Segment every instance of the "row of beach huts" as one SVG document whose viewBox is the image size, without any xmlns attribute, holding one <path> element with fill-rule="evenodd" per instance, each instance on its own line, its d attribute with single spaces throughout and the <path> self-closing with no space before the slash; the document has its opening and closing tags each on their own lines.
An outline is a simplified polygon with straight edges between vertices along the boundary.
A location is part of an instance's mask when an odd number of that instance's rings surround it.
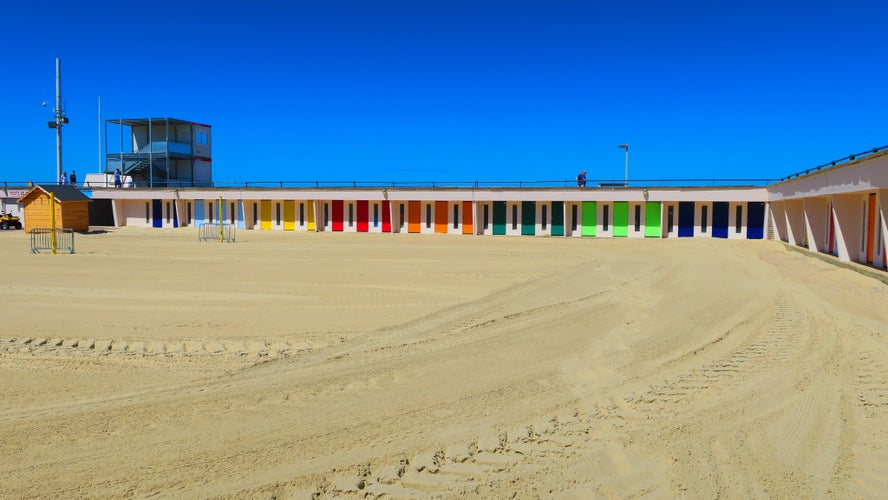
<svg viewBox="0 0 888 500">
<path fill-rule="evenodd" d="M 681 238 L 776 239 L 815 251 L 836 255 L 840 260 L 864 263 L 880 268 L 886 268 L 886 217 L 888 213 L 888 151 L 880 151 L 840 164 L 805 172 L 766 186 L 699 187 L 501 188 L 420 188 L 398 187 L 349 188 L 74 188 L 70 186 L 40 185 L 31 188 L 5 191 L 4 204 L 10 207 L 10 194 L 16 195 L 14 208 L 21 209 L 26 229 L 47 226 L 48 197 L 55 196 L 61 225 L 82 231 L 92 226 L 132 226 L 174 229 L 219 222 L 244 230 L 473 235 L 621 238 Z"/>
</svg>

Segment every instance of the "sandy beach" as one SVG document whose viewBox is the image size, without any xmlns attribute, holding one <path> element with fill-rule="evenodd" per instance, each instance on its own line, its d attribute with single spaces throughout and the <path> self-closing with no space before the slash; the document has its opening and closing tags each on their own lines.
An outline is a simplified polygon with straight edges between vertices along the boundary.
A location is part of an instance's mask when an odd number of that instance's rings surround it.
<svg viewBox="0 0 888 500">
<path fill-rule="evenodd" d="M 5 305 L 0 340 L 0 498 L 331 498 L 623 498 L 627 497 L 738 498 L 885 497 L 888 480 L 888 285 L 768 241 L 683 239 L 645 240 L 376 234 L 240 232 L 236 244 L 199 243 L 194 229 L 162 230 L 119 228 L 76 237 L 75 255 L 30 255 L 24 232 L 0 232 Z"/>
</svg>

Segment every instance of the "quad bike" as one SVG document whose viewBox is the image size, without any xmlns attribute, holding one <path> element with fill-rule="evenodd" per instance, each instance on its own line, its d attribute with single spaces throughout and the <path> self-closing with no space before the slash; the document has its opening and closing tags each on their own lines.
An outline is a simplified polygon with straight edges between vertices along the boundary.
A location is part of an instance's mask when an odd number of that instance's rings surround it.
<svg viewBox="0 0 888 500">
<path fill-rule="evenodd" d="M 12 228 L 17 229 L 22 229 L 22 224 L 19 217 L 13 215 L 8 213 L 0 213 L 0 229 L 5 230 Z"/>
</svg>

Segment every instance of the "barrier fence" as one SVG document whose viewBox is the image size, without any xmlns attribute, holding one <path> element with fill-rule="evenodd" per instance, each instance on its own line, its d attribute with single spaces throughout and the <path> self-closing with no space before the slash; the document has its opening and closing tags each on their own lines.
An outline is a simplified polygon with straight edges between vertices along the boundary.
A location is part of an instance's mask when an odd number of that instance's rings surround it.
<svg viewBox="0 0 888 500">
<path fill-rule="evenodd" d="M 39 253 L 42 251 L 51 251 L 54 253 L 57 251 L 62 251 L 74 254 L 74 230 L 66 228 L 35 228 L 30 231 L 30 237 L 31 253 Z"/>
<path fill-rule="evenodd" d="M 199 234 L 199 241 L 213 241 L 228 242 L 230 243 L 235 241 L 236 228 L 233 224 L 217 223 L 203 223 L 198 226 Z"/>
</svg>

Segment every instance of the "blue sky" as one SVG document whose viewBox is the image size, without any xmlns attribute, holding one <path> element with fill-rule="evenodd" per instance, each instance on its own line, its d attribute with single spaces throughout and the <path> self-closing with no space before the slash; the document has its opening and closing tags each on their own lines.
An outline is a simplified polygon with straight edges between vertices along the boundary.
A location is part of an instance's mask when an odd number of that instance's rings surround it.
<svg viewBox="0 0 888 500">
<path fill-rule="evenodd" d="M 884 26 L 888 2 L 808 2 L 523 1 L 349 1 L 159 1 L 149 2 L 18 2 L 5 6 L 0 28 L 4 51 L 0 89 L 0 181 L 48 181 L 55 177 L 55 132 L 47 128 L 55 95 L 55 57 L 62 58 L 63 96 L 71 123 L 64 128 L 64 167 L 80 174 L 99 171 L 97 99 L 101 96 L 102 118 L 171 117 L 213 125 L 214 180 L 221 182 L 262 181 L 517 181 L 571 179 L 583 168 L 591 179 L 623 179 L 624 157 L 617 144 L 630 143 L 630 179 L 693 178 L 774 178 L 888 143 L 888 70 Z"/>
</svg>

